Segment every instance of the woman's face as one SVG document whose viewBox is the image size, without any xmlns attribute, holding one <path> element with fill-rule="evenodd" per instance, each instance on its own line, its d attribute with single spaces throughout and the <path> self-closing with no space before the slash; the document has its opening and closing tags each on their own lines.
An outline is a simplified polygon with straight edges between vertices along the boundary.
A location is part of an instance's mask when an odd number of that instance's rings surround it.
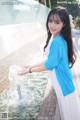
<svg viewBox="0 0 80 120">
<path fill-rule="evenodd" d="M 51 35 L 52 33 L 54 37 L 60 34 L 61 31 L 63 27 L 63 23 L 60 18 L 59 15 L 55 14 L 54 17 L 52 14 L 50 17 L 48 23 L 48 27 L 51 33 Z"/>
</svg>

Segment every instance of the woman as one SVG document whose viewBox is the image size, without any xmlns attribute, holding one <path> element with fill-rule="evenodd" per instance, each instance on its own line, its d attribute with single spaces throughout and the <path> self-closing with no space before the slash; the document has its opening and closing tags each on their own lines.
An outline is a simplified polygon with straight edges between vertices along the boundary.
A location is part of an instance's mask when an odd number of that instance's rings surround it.
<svg viewBox="0 0 80 120">
<path fill-rule="evenodd" d="M 47 20 L 46 26 L 47 26 L 48 37 L 46 43 L 46 44 L 44 47 L 44 51 L 47 52 L 47 59 L 45 60 L 41 63 L 36 65 L 30 66 L 28 67 L 27 65 L 20 73 L 19 71 L 19 75 L 23 75 L 34 72 L 40 72 L 44 71 L 49 70 L 49 74 L 51 79 L 52 85 L 54 88 L 55 89 L 58 101 L 60 113 L 60 120 L 80 120 L 80 108 L 78 95 L 77 95 L 75 87 L 73 81 L 71 70 L 71 68 L 75 62 L 75 57 L 76 59 L 73 49 L 73 44 L 71 30 L 70 21 L 68 12 L 65 8 L 61 7 L 57 7 L 53 9 L 49 12 L 49 14 Z M 53 36 L 53 37 L 52 41 L 50 41 L 51 36 Z"/>
</svg>

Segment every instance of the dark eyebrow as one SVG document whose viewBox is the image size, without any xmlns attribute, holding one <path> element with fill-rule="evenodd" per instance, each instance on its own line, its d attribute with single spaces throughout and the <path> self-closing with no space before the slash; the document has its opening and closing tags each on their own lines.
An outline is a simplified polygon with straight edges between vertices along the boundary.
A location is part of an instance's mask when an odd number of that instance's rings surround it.
<svg viewBox="0 0 80 120">
<path fill-rule="evenodd" d="M 60 23 L 61 21 L 57 19 L 56 20 L 54 19 L 49 18 L 49 21 L 52 21 Z"/>
<path fill-rule="evenodd" d="M 56 22 L 62 22 L 59 20 L 53 20 Z"/>
<path fill-rule="evenodd" d="M 54 20 L 54 17 L 52 18 L 47 19 L 50 21 L 60 22 L 62 21 L 56 18 Z"/>
</svg>

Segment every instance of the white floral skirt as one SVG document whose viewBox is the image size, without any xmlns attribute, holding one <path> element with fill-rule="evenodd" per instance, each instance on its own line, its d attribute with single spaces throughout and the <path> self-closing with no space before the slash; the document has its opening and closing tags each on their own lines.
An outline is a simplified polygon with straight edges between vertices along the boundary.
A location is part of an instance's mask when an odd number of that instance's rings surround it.
<svg viewBox="0 0 80 120">
<path fill-rule="evenodd" d="M 58 82 L 55 72 L 55 70 L 51 71 L 50 72 L 50 76 L 52 85 L 55 90 L 57 96 L 59 108 L 60 116 L 59 115 L 59 120 L 80 120 L 80 101 L 78 96 L 77 91 L 75 91 L 72 93 L 68 95 L 64 96 L 63 95 L 62 91 Z"/>
</svg>

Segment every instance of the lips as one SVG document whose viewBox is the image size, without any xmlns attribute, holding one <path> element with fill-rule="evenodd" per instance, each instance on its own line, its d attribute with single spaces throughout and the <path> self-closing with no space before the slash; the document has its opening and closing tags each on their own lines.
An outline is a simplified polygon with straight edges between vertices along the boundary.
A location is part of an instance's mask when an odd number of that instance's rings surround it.
<svg viewBox="0 0 80 120">
<path fill-rule="evenodd" d="M 50 29 L 51 31 L 55 31 L 57 29 L 51 28 Z"/>
<path fill-rule="evenodd" d="M 50 29 L 51 31 L 55 31 L 57 29 Z"/>
</svg>

